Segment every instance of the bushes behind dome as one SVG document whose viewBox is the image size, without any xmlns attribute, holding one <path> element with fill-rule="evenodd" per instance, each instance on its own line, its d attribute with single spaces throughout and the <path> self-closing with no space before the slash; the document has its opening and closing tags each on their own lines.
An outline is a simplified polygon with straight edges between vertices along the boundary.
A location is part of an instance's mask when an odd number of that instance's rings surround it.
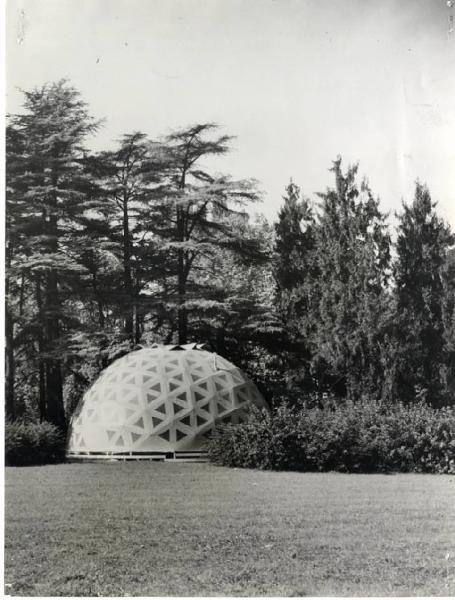
<svg viewBox="0 0 455 600">
<path fill-rule="evenodd" d="M 364 400 L 356 403 L 351 401 L 339 402 L 327 401 L 323 406 L 312 406 L 304 405 L 299 408 L 282 405 L 269 413 L 256 410 L 252 412 L 247 422 L 234 427 L 228 425 L 220 427 L 209 444 L 209 455 L 214 462 L 226 466 L 278 470 L 360 472 L 406 472 L 455 474 L 455 407 L 434 409 L 422 402 L 407 406 L 401 403 L 385 406 L 375 401 Z"/>
</svg>

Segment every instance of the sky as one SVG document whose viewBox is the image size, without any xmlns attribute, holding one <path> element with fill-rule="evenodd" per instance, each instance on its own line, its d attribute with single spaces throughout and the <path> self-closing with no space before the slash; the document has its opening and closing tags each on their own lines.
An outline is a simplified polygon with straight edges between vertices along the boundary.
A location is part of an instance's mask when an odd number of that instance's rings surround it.
<svg viewBox="0 0 455 600">
<path fill-rule="evenodd" d="M 220 132 L 235 136 L 229 155 L 211 161 L 210 168 L 240 178 L 257 178 L 264 202 L 256 208 L 272 220 L 281 206 L 284 189 L 291 177 L 311 200 L 332 184 L 331 163 L 340 154 L 345 165 L 359 162 L 359 173 L 366 176 L 384 211 L 399 211 L 402 201 L 411 202 L 416 178 L 427 184 L 440 214 L 455 230 L 455 34 L 453 30 L 455 7 L 454 0 L 7 0 L 6 108 L 9 113 L 21 112 L 22 89 L 28 90 L 65 77 L 81 92 L 94 117 L 107 119 L 95 139 L 89 141 L 92 149 L 111 148 L 122 134 L 140 129 L 154 138 L 190 124 L 213 121 L 220 125 Z"/>
</svg>

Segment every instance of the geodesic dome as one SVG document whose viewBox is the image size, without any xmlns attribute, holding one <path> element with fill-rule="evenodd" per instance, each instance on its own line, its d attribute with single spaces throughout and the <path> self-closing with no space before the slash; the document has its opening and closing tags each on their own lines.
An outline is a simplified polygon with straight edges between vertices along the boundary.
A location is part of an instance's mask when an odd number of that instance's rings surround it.
<svg viewBox="0 0 455 600">
<path fill-rule="evenodd" d="M 84 396 L 71 420 L 67 451 L 69 456 L 103 453 L 110 454 L 173 453 L 203 450 L 207 436 L 220 421 L 236 423 L 243 421 L 248 407 L 253 404 L 259 407 L 267 407 L 266 403 L 254 384 L 234 365 L 215 353 L 207 351 L 200 345 L 192 344 L 181 346 L 157 346 L 134 351 L 118 359 L 105 369 Z"/>
</svg>

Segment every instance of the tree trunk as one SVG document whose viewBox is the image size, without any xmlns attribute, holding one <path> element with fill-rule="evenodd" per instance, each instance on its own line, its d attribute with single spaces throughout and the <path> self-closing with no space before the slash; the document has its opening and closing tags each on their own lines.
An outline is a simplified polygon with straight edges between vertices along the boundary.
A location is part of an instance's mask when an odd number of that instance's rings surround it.
<svg viewBox="0 0 455 600">
<path fill-rule="evenodd" d="M 187 313 L 186 309 L 184 305 L 186 297 L 186 288 L 185 281 L 180 279 L 180 267 L 179 270 L 178 298 L 178 344 L 186 344 L 188 336 L 188 330 Z"/>
<path fill-rule="evenodd" d="M 44 350 L 44 339 L 43 332 L 44 320 L 42 308 L 42 298 L 41 285 L 39 280 L 37 277 L 35 286 L 37 309 L 38 307 L 39 325 L 37 336 L 38 350 L 38 362 L 39 384 L 39 392 L 38 405 L 40 420 L 40 422 L 45 421 L 47 417 L 46 400 L 46 387 L 45 368 L 43 356 Z"/>
<path fill-rule="evenodd" d="M 56 314 L 59 306 L 57 278 L 55 271 L 51 271 L 47 276 L 45 300 L 44 329 L 45 350 L 47 355 L 45 361 L 46 397 L 46 410 L 48 420 L 64 430 L 66 429 L 66 422 L 63 401 L 63 385 L 61 371 L 61 364 L 60 360 L 51 356 L 56 350 L 55 346 L 60 337 L 60 330 L 58 318 Z"/>
<path fill-rule="evenodd" d="M 124 329 L 131 341 L 134 341 L 134 323 L 132 301 L 133 301 L 132 284 L 131 253 L 131 249 L 129 225 L 128 205 L 128 201 L 125 195 L 123 202 L 123 256 L 124 276 L 125 308 Z"/>
<path fill-rule="evenodd" d="M 142 334 L 142 317 L 138 309 L 138 306 L 136 302 L 133 307 L 134 311 L 134 315 L 135 335 L 135 344 L 139 344 L 141 340 Z"/>
<path fill-rule="evenodd" d="M 178 344 L 186 344 L 188 336 L 188 320 L 187 311 L 185 307 L 186 295 L 186 286 L 187 276 L 185 266 L 185 252 L 182 246 L 178 250 L 178 270 L 177 274 L 178 280 L 178 313 L 177 317 L 178 323 Z M 184 218 L 182 210 L 179 206 L 177 209 L 177 231 L 178 241 L 183 243 L 185 241 Z"/>
<path fill-rule="evenodd" d="M 15 397 L 14 393 L 15 373 L 14 338 L 14 322 L 9 303 L 9 276 L 8 272 L 11 266 L 12 254 L 11 246 L 8 239 L 6 246 L 6 268 L 5 291 L 5 412 L 7 417 L 15 418 Z"/>
<path fill-rule="evenodd" d="M 216 328 L 216 352 L 222 356 L 225 356 L 226 347 L 225 346 L 225 335 L 226 331 L 225 326 L 222 325 Z"/>
<path fill-rule="evenodd" d="M 5 371 L 5 408 L 6 416 L 12 418 L 16 417 L 14 388 L 15 380 L 15 366 L 14 343 L 14 324 L 8 304 L 8 300 L 7 298 L 5 310 Z"/>
<path fill-rule="evenodd" d="M 99 294 L 98 285 L 98 281 L 97 277 L 96 268 L 92 272 L 92 281 L 93 293 L 95 300 L 97 308 L 99 325 L 101 329 L 104 329 L 105 324 L 105 320 L 102 301 Z"/>
<path fill-rule="evenodd" d="M 48 420 L 65 431 L 66 423 L 63 401 L 63 386 L 60 360 L 56 358 L 56 346 L 60 338 L 60 304 L 58 290 L 57 272 L 51 268 L 47 274 L 45 280 L 44 301 L 43 310 L 44 324 L 43 329 L 45 360 L 46 411 Z M 50 208 L 50 213 L 45 216 L 45 229 L 49 235 L 49 253 L 58 253 L 58 224 L 57 213 L 58 199 L 55 191 L 54 191 Z M 57 188 L 57 178 L 54 174 L 53 181 L 54 190 Z"/>
<path fill-rule="evenodd" d="M 52 423 L 64 430 L 66 429 L 66 422 L 63 401 L 63 389 L 60 360 L 52 359 L 47 359 L 45 365 L 46 390 L 47 412 L 47 419 Z"/>
</svg>

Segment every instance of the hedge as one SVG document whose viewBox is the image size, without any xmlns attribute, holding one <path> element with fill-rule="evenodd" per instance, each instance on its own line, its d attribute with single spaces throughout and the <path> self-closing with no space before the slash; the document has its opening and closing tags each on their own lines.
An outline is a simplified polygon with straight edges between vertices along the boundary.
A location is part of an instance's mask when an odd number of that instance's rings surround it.
<svg viewBox="0 0 455 600">
<path fill-rule="evenodd" d="M 7 466 L 16 466 L 35 465 L 60 462 L 64 461 L 65 449 L 65 438 L 62 432 L 55 426 L 47 422 L 38 423 L 34 422 L 16 421 L 10 421 L 8 420 L 5 425 L 5 462 Z"/>
<path fill-rule="evenodd" d="M 397 404 L 389 407 L 376 402 L 366 400 L 357 402 L 350 401 L 319 407 L 290 408 L 284 405 L 271 412 L 253 409 L 245 423 L 238 425 L 224 425 L 218 428 L 208 445 L 209 455 L 212 461 L 225 466 L 280 470 L 356 472 L 404 472 L 455 473 L 455 407 L 435 409 L 423 403 L 411 405 Z"/>
</svg>

